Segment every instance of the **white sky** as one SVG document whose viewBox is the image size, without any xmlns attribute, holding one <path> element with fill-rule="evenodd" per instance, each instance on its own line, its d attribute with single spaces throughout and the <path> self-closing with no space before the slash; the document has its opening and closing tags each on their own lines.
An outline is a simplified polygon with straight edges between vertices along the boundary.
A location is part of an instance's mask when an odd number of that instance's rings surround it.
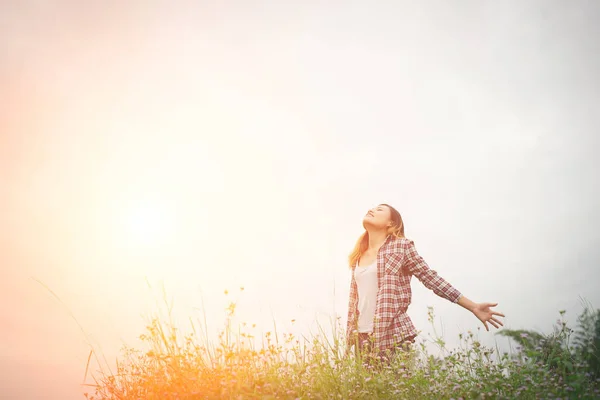
<svg viewBox="0 0 600 400">
<path fill-rule="evenodd" d="M 146 324 L 141 315 L 154 311 L 155 292 L 147 290 L 145 276 L 154 287 L 164 284 L 182 321 L 198 316 L 202 292 L 211 330 L 220 328 L 227 300 L 222 290 L 244 286 L 238 317 L 267 331 L 275 320 L 279 329 L 304 334 L 337 315 L 345 320 L 349 275 L 345 260 L 361 230 L 361 219 L 367 208 L 382 202 L 393 204 L 404 216 L 407 233 L 429 264 L 473 301 L 498 301 L 508 327 L 548 330 L 562 308 L 572 321 L 580 310 L 579 295 L 599 306 L 598 280 L 600 204 L 597 151 L 600 147 L 600 46 L 599 9 L 590 2 L 391 2 L 387 5 L 358 1 L 338 5 L 321 2 L 232 2 L 216 6 L 195 1 L 122 6 L 119 2 L 31 1 L 0 5 L 0 238 L 0 369 L 0 393 L 21 398 L 78 398 L 88 350 L 84 337 L 65 309 L 31 278 L 39 279 L 54 290 L 107 355 L 114 359 L 122 340 L 133 345 Z M 479 326 L 474 316 L 427 291 L 415 278 L 410 316 L 424 336 L 431 330 L 427 322 L 427 305 L 434 305 L 450 347 L 457 345 L 457 334 Z M 480 334 L 486 344 L 494 344 L 493 334 Z"/>
</svg>

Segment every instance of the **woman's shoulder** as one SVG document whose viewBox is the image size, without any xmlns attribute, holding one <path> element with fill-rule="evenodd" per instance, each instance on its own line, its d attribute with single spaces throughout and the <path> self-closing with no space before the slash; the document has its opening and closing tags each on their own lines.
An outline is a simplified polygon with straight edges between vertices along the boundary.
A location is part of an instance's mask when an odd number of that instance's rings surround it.
<svg viewBox="0 0 600 400">
<path fill-rule="evenodd" d="M 408 243 L 412 242 L 412 239 L 405 237 L 398 237 L 392 236 L 390 243 Z"/>
<path fill-rule="evenodd" d="M 405 237 L 392 237 L 390 241 L 388 243 L 388 249 L 392 252 L 399 252 L 401 251 L 414 242 L 410 239 Z"/>
</svg>

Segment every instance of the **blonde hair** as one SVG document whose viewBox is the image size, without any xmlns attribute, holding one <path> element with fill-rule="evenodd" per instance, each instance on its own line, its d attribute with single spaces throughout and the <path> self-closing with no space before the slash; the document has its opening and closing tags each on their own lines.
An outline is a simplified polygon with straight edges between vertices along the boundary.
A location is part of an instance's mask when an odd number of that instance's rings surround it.
<svg viewBox="0 0 600 400">
<path fill-rule="evenodd" d="M 368 249 L 369 239 L 368 231 L 364 231 L 357 241 L 353 250 L 349 256 L 349 265 L 351 269 L 356 265 L 364 253 Z M 384 204 L 380 204 L 389 208 L 391 216 L 392 224 L 388 229 L 388 234 L 396 238 L 404 238 L 404 226 L 402 218 L 399 212 L 391 206 Z"/>
</svg>

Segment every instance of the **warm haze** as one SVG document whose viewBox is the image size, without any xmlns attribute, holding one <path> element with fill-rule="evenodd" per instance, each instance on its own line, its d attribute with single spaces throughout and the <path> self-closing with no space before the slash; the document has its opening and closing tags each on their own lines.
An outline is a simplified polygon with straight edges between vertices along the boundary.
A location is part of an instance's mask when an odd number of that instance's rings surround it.
<svg viewBox="0 0 600 400">
<path fill-rule="evenodd" d="M 346 314 L 349 276 L 346 258 L 361 230 L 361 218 L 369 207 L 382 202 L 393 204 L 403 215 L 407 233 L 430 265 L 473 301 L 498 301 L 507 327 L 548 330 L 562 308 L 573 318 L 580 309 L 579 295 L 600 306 L 598 286 L 600 203 L 597 151 L 600 147 L 599 7 L 590 2 L 449 2 L 373 4 L 362 0 L 341 6 L 277 2 L 270 4 L 241 1 L 213 5 L 202 2 L 148 3 L 140 6 L 115 2 L 3 2 L 0 6 L 0 201 L 1 393 L 12 398 L 79 398 L 89 345 L 70 312 L 111 361 L 123 342 L 134 344 L 164 285 L 184 329 L 187 317 L 198 318 L 205 307 L 210 330 L 219 330 L 228 301 L 243 285 L 237 315 L 265 332 L 276 322 L 279 329 L 303 334 Z M 413 301 L 408 314 L 427 337 L 427 305 L 434 305 L 451 347 L 458 333 L 481 326 L 467 311 L 440 299 L 413 279 Z M 481 333 L 484 343 L 495 343 L 493 333 Z M 52 289 L 65 305 L 59 303 L 36 279 Z"/>
</svg>

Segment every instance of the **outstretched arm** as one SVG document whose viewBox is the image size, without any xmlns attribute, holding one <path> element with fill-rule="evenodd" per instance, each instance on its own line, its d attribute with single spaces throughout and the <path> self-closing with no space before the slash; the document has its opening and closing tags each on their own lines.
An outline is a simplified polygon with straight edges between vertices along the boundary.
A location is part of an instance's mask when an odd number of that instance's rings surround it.
<svg viewBox="0 0 600 400">
<path fill-rule="evenodd" d="M 435 270 L 431 269 L 422 257 L 418 253 L 412 240 L 408 240 L 405 246 L 405 265 L 409 273 L 417 278 L 424 286 L 431 290 L 437 295 L 454 303 L 457 303 L 462 294 L 456 289 L 448 282 L 439 275 Z"/>
<path fill-rule="evenodd" d="M 439 276 L 436 271 L 432 270 L 418 253 L 412 240 L 409 240 L 405 250 L 407 267 L 409 272 L 416 277 L 428 288 L 438 295 L 460 305 L 464 308 L 472 312 L 484 325 L 487 331 L 489 331 L 488 323 L 497 328 L 503 325 L 497 317 L 504 317 L 504 314 L 492 310 L 491 307 L 497 306 L 497 303 L 476 303 L 465 297 L 449 283 Z"/>
</svg>

